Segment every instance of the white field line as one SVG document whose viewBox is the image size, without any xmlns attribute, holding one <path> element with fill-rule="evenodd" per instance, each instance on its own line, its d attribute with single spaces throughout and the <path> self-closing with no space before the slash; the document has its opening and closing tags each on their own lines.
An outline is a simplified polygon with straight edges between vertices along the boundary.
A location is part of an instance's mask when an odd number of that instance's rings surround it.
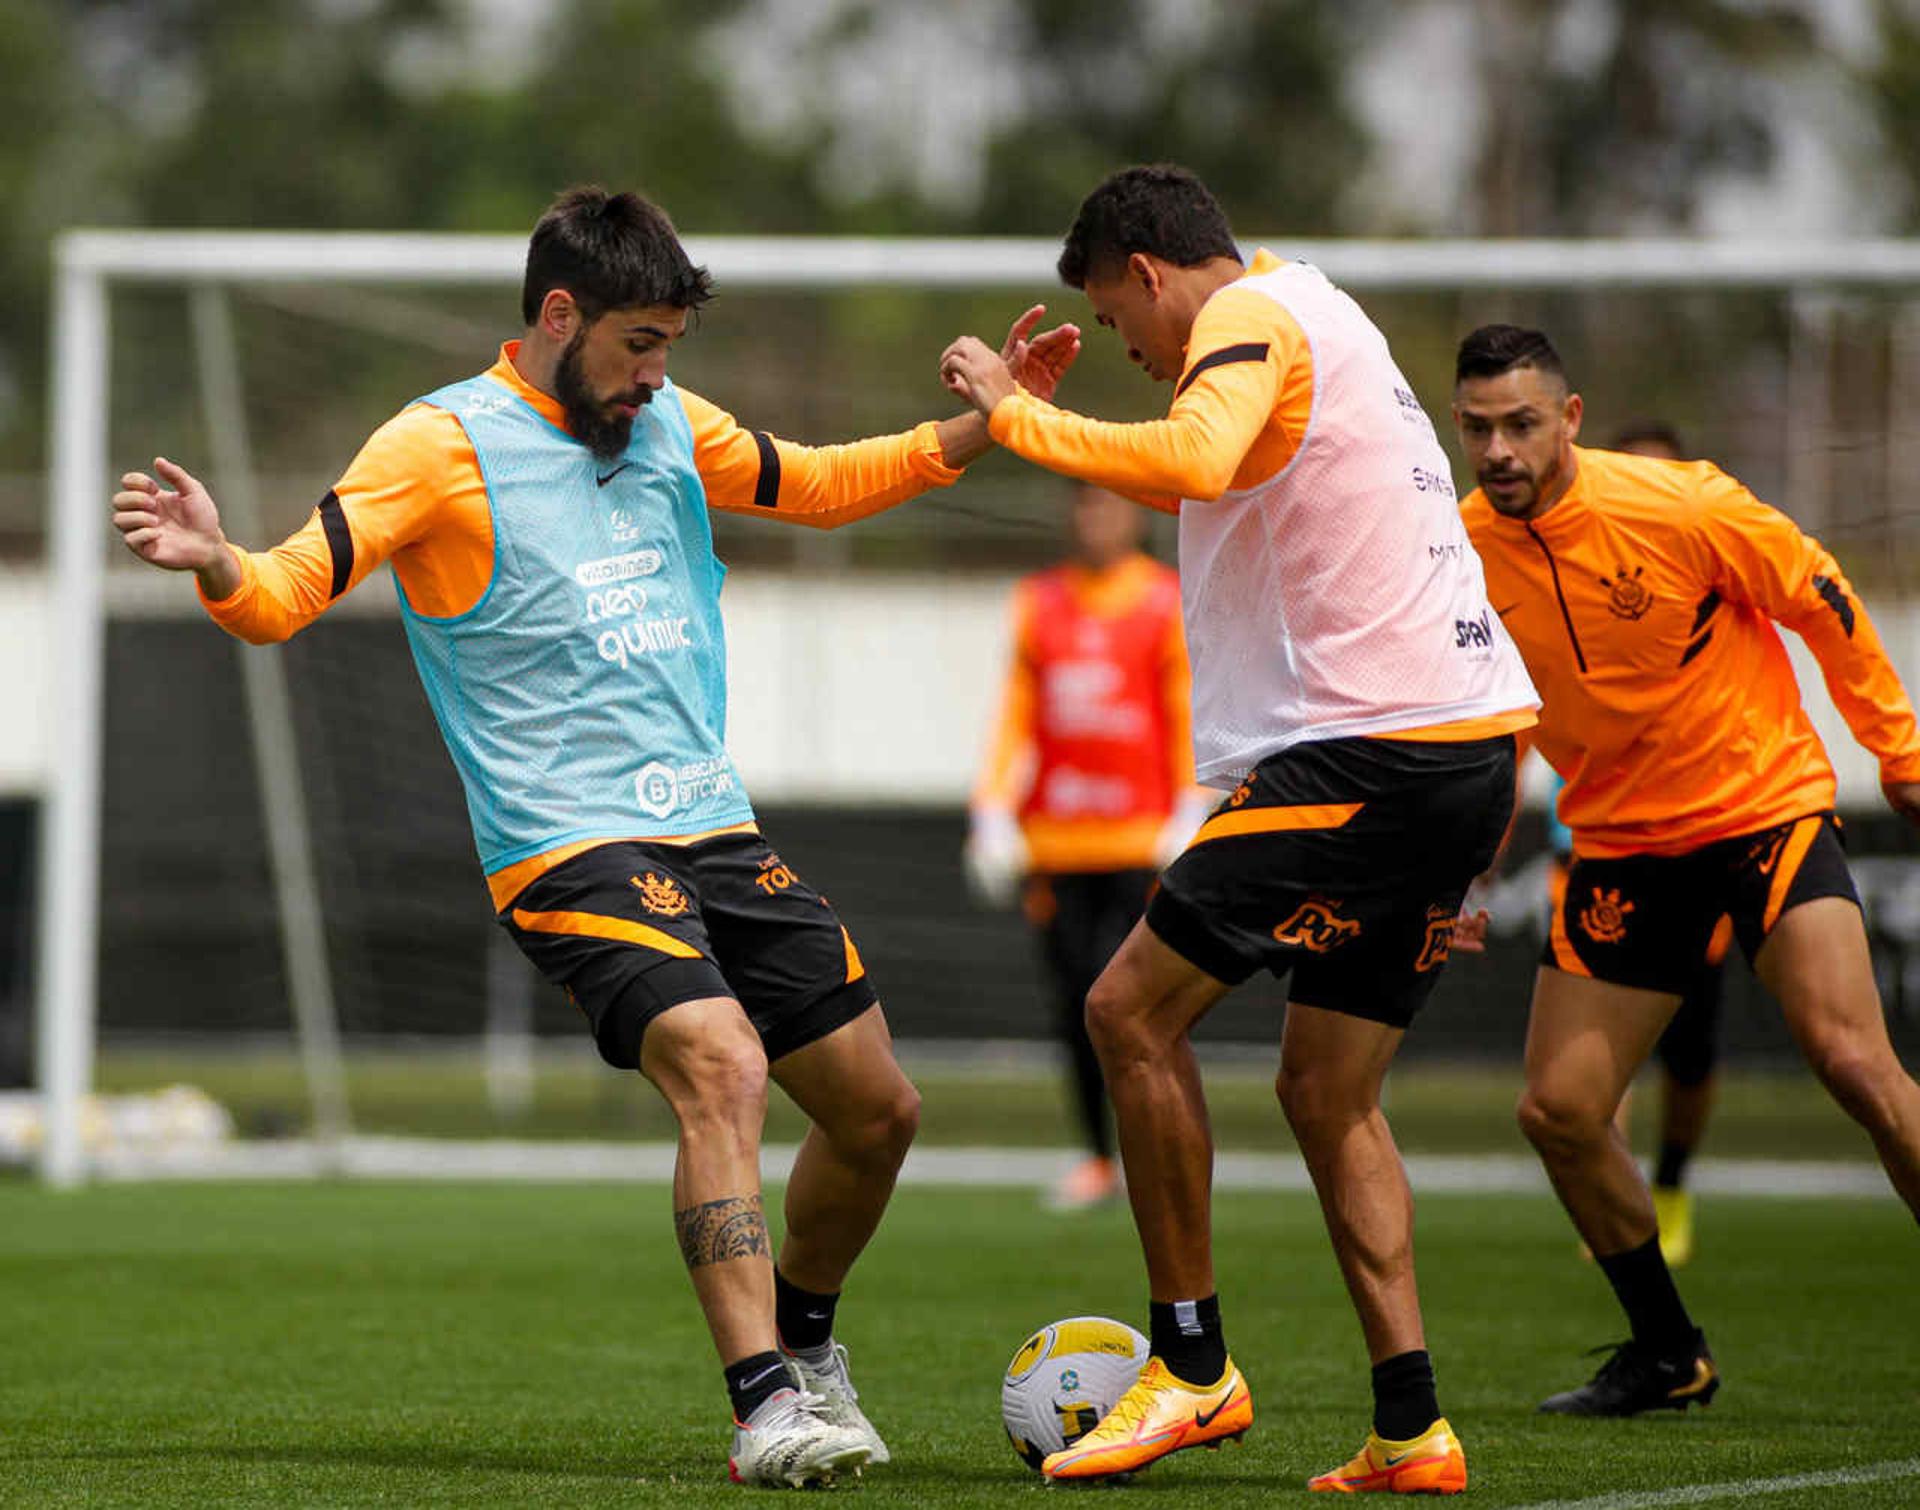
<svg viewBox="0 0 1920 1510">
<path fill-rule="evenodd" d="M 1702 1504 L 1810 1489 L 1852 1486 L 1920 1477 L 1920 1457 L 1863 1466 L 1770 1478 L 1751 1479 L 1675 1487 L 1671 1489 L 1620 1493 L 1580 1499 L 1562 1499 L 1529 1504 L 1517 1510 L 1662 1510 L 1666 1507 Z"/>
<path fill-rule="evenodd" d="M 308 1140 L 233 1142 L 163 1150 L 120 1149 L 96 1154 L 95 1173 L 108 1180 L 300 1178 L 339 1175 L 367 1178 L 432 1178 L 567 1181 L 657 1182 L 672 1178 L 673 1144 L 492 1139 L 471 1141 L 360 1136 L 329 1148 Z M 1701 1160 L 1693 1166 L 1692 1186 L 1703 1194 L 1892 1198 L 1890 1186 L 1877 1165 L 1838 1162 Z M 902 1172 L 903 1184 L 1041 1189 L 1059 1178 L 1080 1156 L 1069 1149 L 935 1148 L 914 1149 Z M 1526 1155 L 1413 1156 L 1406 1161 L 1415 1193 L 1544 1193 L 1548 1188 L 1538 1162 Z M 1219 1190 L 1307 1190 L 1312 1187 L 1298 1155 L 1225 1153 L 1216 1157 L 1214 1185 Z M 771 1183 L 785 1180 L 796 1151 L 793 1145 L 771 1145 L 763 1150 L 763 1175 Z"/>
</svg>

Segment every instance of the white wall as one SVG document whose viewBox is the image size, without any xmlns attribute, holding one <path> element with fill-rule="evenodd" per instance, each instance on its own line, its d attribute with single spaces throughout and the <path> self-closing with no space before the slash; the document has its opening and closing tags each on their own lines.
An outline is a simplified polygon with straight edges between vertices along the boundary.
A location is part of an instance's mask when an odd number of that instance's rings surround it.
<svg viewBox="0 0 1920 1510">
<path fill-rule="evenodd" d="M 731 689 L 729 743 L 751 794 L 761 800 L 960 802 L 969 790 L 998 692 L 1007 649 L 1009 577 L 859 574 L 776 574 L 732 572 L 724 593 Z M 47 652 L 44 581 L 38 570 L 0 569 L 0 796 L 34 792 L 44 785 L 50 757 L 44 721 L 49 679 L 59 671 Z M 1797 636 L 1787 635 L 1811 710 L 1840 774 L 1842 807 L 1871 807 L 1879 802 L 1876 763 L 1850 739 Z M 1880 602 L 1869 609 L 1909 687 L 1920 688 L 1920 602 Z M 143 573 L 141 598 L 170 612 L 197 613 L 189 583 Z M 378 612 L 379 583 L 354 594 Z"/>
</svg>

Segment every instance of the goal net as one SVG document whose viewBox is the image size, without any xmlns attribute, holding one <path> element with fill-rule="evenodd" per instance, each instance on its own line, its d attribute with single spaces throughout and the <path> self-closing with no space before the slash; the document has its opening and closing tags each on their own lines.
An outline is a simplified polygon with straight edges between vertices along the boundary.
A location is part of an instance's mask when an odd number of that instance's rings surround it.
<svg viewBox="0 0 1920 1510">
<path fill-rule="evenodd" d="M 284 648 L 243 649 L 204 621 L 189 580 L 139 567 L 108 539 L 106 500 L 119 473 L 166 454 L 209 482 L 236 542 L 262 548 L 299 526 L 371 430 L 413 397 L 483 368 L 515 327 L 523 238 L 77 232 L 59 247 L 46 642 L 46 768 L 35 1042 L 41 1171 L 58 1184 L 83 1178 L 113 1143 L 112 1115 L 87 1093 L 202 1085 L 248 1135 L 300 1134 L 324 1151 L 350 1133 L 666 1135 L 664 1115 L 598 1068 L 569 1006 L 534 980 L 492 922 L 455 779 L 414 678 L 384 572 Z M 1050 1030 L 1019 921 L 971 906 L 957 867 L 962 810 L 1000 674 L 1007 586 L 1060 551 L 1059 480 L 993 457 L 959 486 L 832 535 L 720 517 L 732 673 L 730 742 L 769 830 L 853 923 L 899 1035 L 926 1043 L 1046 1038 Z M 1453 345 L 1470 326 L 1505 318 L 1553 331 L 1587 400 L 1589 441 L 1632 419 L 1662 417 L 1836 550 L 1912 684 L 1920 667 L 1920 516 L 1906 495 L 1920 457 L 1920 247 L 1882 242 L 1803 248 L 1681 243 L 1296 243 L 1274 247 L 1313 260 L 1368 305 L 1444 437 Z M 1029 302 L 1079 318 L 1083 301 L 1054 282 L 1052 242 L 691 238 L 722 294 L 674 356 L 673 377 L 760 428 L 814 443 L 901 428 L 954 409 L 934 379 L 937 352 L 963 330 L 994 340 Z M 1434 1022 L 1432 1053 L 1512 1056 L 1529 952 L 1519 939 L 1505 949 L 1499 1011 L 1484 984 Z M 1165 403 L 1096 332 L 1061 400 L 1114 418 L 1147 417 Z M 1812 695 L 1870 853 L 1897 843 L 1874 815 L 1873 773 L 1816 691 Z M 1897 858 L 1885 870 L 1882 965 L 1903 1004 L 1906 878 Z M 1255 991 L 1209 1024 L 1222 1039 L 1273 1039 L 1273 994 Z M 1785 1051 L 1778 1028 L 1755 1028 L 1754 1054 Z M 203 1124 L 142 1102 L 128 1116 Z"/>
</svg>

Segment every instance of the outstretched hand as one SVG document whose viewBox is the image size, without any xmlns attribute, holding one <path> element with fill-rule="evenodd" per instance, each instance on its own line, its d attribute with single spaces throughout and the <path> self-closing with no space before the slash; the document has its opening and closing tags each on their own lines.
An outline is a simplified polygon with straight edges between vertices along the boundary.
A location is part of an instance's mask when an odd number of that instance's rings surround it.
<svg viewBox="0 0 1920 1510">
<path fill-rule="evenodd" d="M 125 473 L 112 500 L 112 520 L 128 548 L 143 561 L 168 570 L 204 570 L 216 564 L 226 553 L 226 541 L 220 527 L 217 508 L 204 486 L 183 468 L 161 457 L 153 465 L 161 480 L 140 472 Z"/>
<path fill-rule="evenodd" d="M 1028 338 L 1045 313 L 1046 305 L 1034 305 L 1015 320 L 1001 349 L 1000 356 L 1016 383 L 1038 398 L 1050 401 L 1061 378 L 1077 357 L 1081 344 L 1079 327 L 1066 323 Z"/>
</svg>

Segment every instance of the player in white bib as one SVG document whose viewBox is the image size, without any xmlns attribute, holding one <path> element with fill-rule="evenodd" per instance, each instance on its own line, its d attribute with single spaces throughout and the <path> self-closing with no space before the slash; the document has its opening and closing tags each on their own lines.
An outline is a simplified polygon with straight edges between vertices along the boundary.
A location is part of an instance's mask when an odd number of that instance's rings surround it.
<svg viewBox="0 0 1920 1510">
<path fill-rule="evenodd" d="M 1135 1388 L 1087 1436 L 1043 1465 L 1051 1479 L 1093 1478 L 1135 1470 L 1174 1450 L 1240 1436 L 1253 1420 L 1247 1385 L 1226 1351 L 1214 1289 L 1209 1208 L 1212 1146 L 1189 1031 L 1217 1000 L 1260 967 L 1291 978 L 1277 1089 L 1313 1178 L 1373 1364 L 1374 1427 L 1358 1456 L 1310 1485 L 1332 1491 L 1456 1492 L 1466 1486 L 1465 1455 L 1439 1408 L 1414 1282 L 1409 1185 L 1378 1101 L 1383 1075 L 1445 960 L 1465 886 L 1492 855 L 1513 807 L 1515 732 L 1533 724 L 1537 699 L 1517 652 L 1490 608 L 1435 431 L 1365 312 L 1314 268 L 1261 251 L 1244 264 L 1222 210 L 1192 173 L 1160 165 L 1123 170 L 1093 190 L 1068 234 L 1058 268 L 1152 378 L 1176 385 L 1165 420 L 1112 424 L 1069 413 L 1022 389 L 996 352 L 966 336 L 942 356 L 942 381 L 988 416 L 993 438 L 1031 461 L 1179 514 L 1181 584 L 1192 667 L 1197 774 L 1231 793 L 1165 874 L 1153 902 L 1088 996 L 1088 1025 L 1112 1093 L 1131 1202 L 1148 1266 L 1153 1356 Z"/>
</svg>

